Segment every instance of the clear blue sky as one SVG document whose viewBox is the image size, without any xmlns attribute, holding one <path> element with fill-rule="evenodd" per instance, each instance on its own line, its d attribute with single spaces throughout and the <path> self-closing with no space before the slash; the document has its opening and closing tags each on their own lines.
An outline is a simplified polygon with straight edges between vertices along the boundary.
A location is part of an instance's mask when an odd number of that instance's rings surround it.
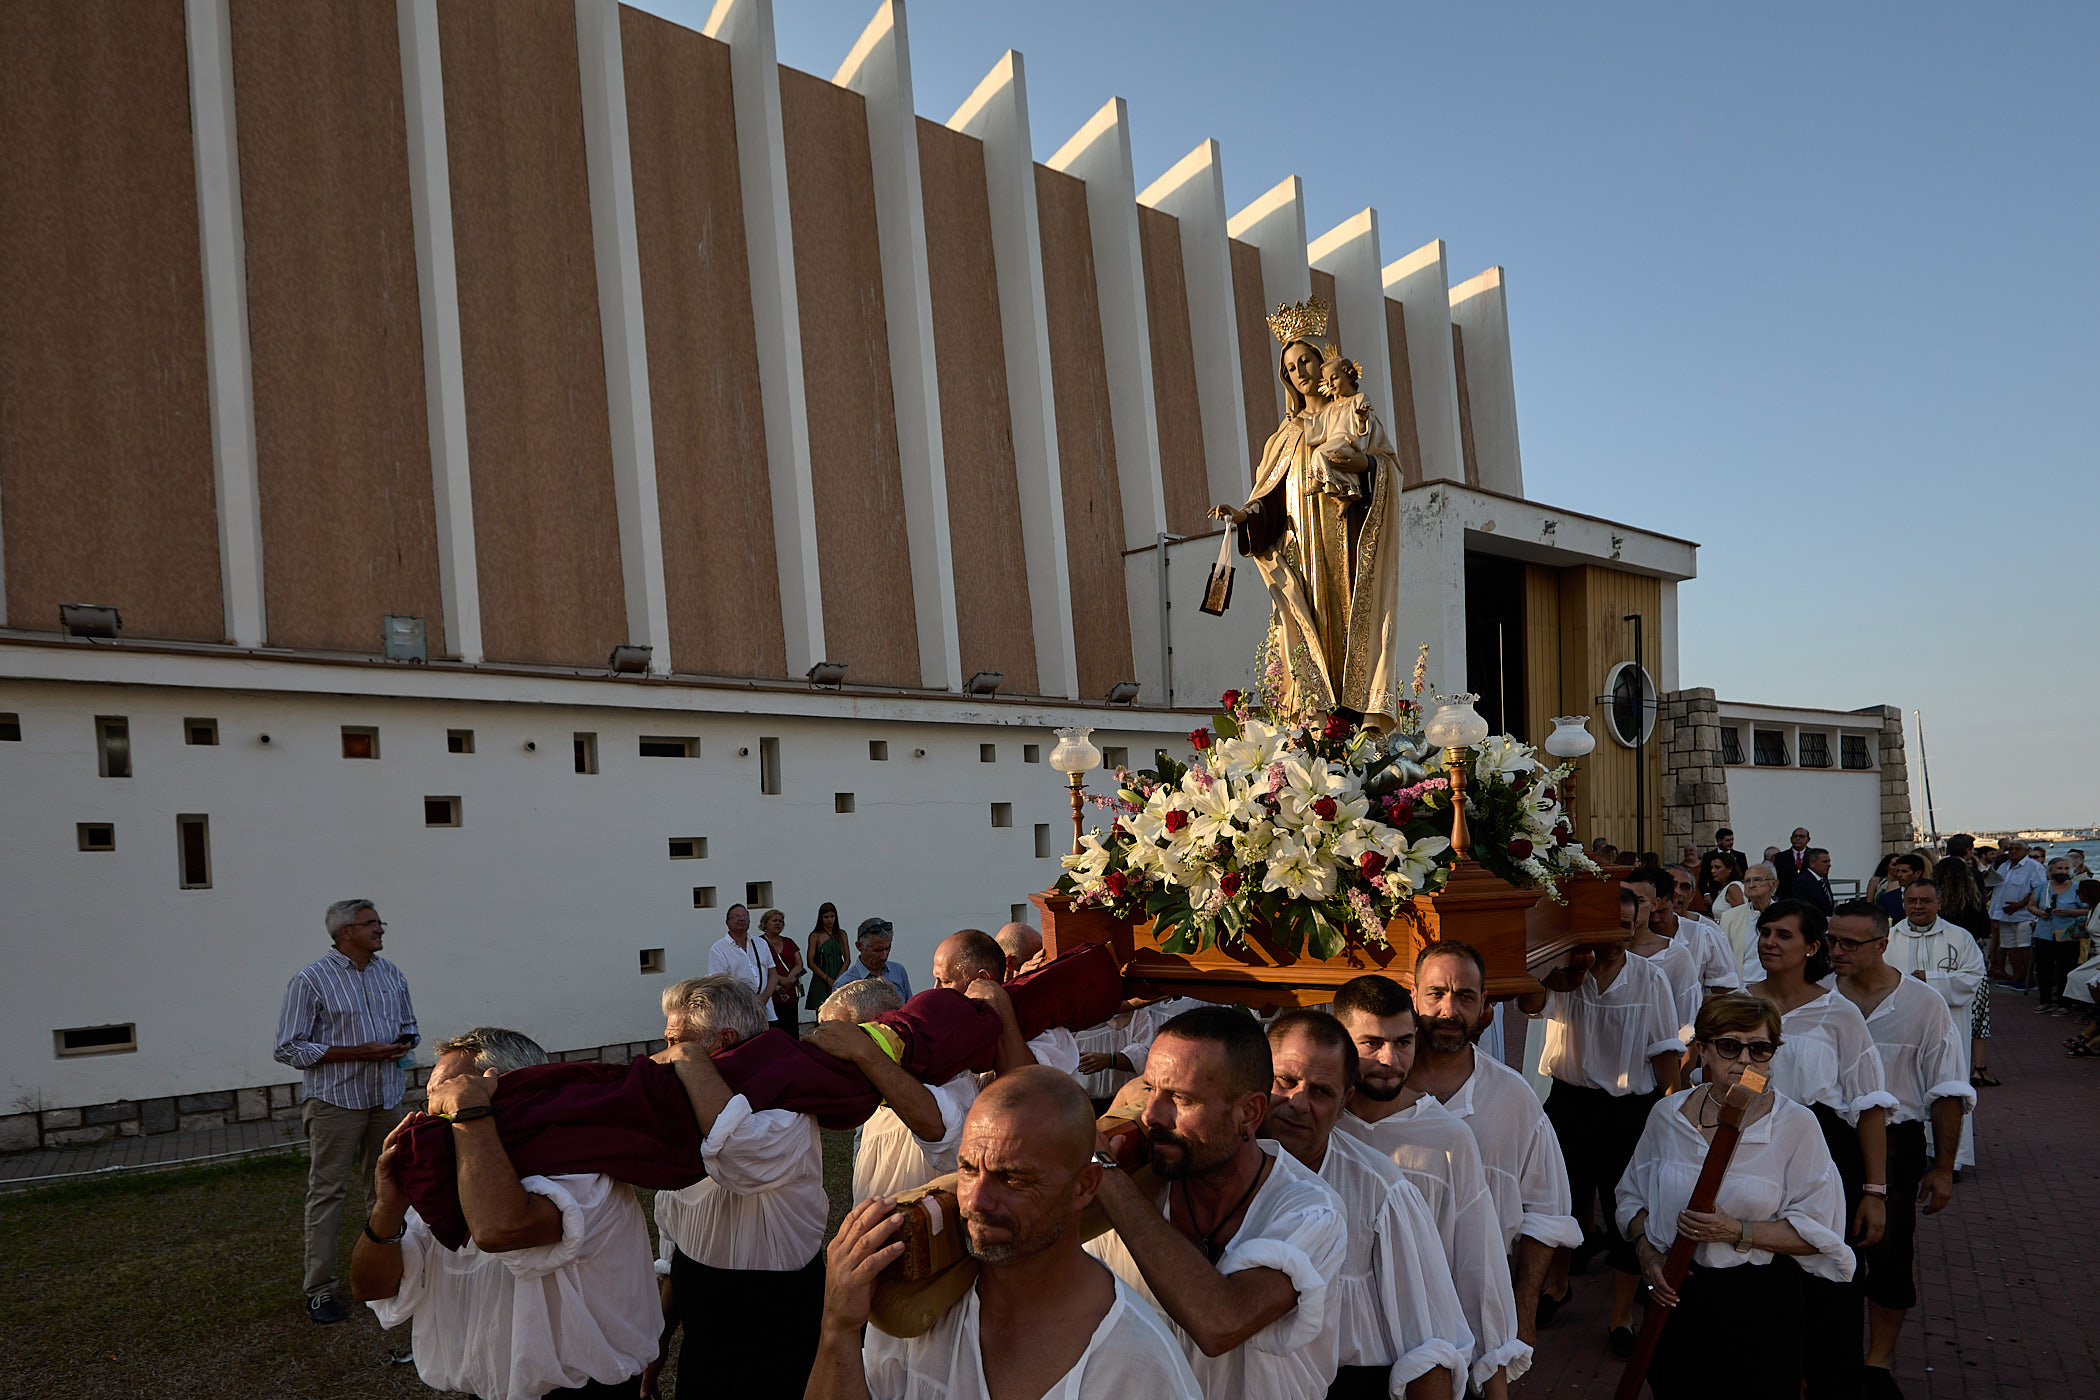
<svg viewBox="0 0 2100 1400">
<path fill-rule="evenodd" d="M 945 121 L 1008 47 L 1025 55 L 1037 158 L 1049 155 L 1112 95 L 1128 99 L 1141 187 L 1208 136 L 1221 142 L 1231 211 L 1290 173 L 1304 177 L 1313 236 L 1372 204 L 1389 260 L 1435 237 L 1448 241 L 1454 281 L 1497 263 L 1507 268 L 1527 494 L 1701 542 L 1699 578 L 1681 589 L 1682 684 L 1712 686 L 1725 699 L 1844 708 L 1885 702 L 1924 711 L 1941 828 L 2100 824 L 2100 588 L 2093 559 L 2100 413 L 2100 170 L 2100 7 L 2087 5 L 1252 5 L 1079 0 L 1021 5 L 913 0 L 908 15 L 919 112 Z M 780 61 L 829 78 L 876 9 L 871 0 L 775 0 Z M 712 3 L 647 0 L 642 7 L 699 28 Z"/>
</svg>

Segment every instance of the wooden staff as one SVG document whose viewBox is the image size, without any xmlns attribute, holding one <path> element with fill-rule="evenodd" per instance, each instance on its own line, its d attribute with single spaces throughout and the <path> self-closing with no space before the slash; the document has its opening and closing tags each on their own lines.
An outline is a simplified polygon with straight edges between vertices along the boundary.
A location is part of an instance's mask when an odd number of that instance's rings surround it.
<svg viewBox="0 0 2100 1400">
<path fill-rule="evenodd" d="M 1686 1208 L 1700 1213 L 1712 1211 L 1723 1179 L 1737 1145 L 1745 1113 L 1769 1082 L 1765 1074 L 1746 1065 L 1738 1083 L 1722 1095 L 1718 1124 Z M 1672 1309 L 1651 1295 L 1641 1331 L 1614 1395 L 1614 1400 L 1636 1400 Z M 1663 1279 L 1673 1292 L 1679 1289 L 1690 1268 L 1698 1243 L 1680 1230 L 1663 1263 Z"/>
</svg>

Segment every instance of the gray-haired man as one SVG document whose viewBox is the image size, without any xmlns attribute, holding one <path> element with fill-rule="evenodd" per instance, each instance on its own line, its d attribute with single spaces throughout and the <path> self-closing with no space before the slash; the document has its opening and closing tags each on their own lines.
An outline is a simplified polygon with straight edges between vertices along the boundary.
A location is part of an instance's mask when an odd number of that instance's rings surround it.
<svg viewBox="0 0 2100 1400">
<path fill-rule="evenodd" d="M 311 1156 L 304 1215 L 304 1285 L 310 1319 L 323 1325 L 342 1321 L 349 1313 L 337 1299 L 337 1243 L 341 1214 L 353 1168 L 358 1168 L 368 1205 L 374 1198 L 374 1166 L 388 1134 L 400 1120 L 406 1077 L 403 1063 L 420 1039 L 405 977 L 397 966 L 378 955 L 387 929 L 370 900 L 352 899 L 329 905 L 323 922 L 335 950 L 298 971 L 287 984 L 273 1058 L 303 1072 L 303 1122 Z"/>
</svg>

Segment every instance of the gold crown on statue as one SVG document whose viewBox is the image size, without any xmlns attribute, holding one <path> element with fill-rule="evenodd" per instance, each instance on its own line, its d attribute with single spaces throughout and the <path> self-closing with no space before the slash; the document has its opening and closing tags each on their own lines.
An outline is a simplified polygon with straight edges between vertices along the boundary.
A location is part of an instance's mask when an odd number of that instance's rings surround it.
<svg viewBox="0 0 2100 1400">
<path fill-rule="evenodd" d="M 1269 327 L 1280 345 L 1287 345 L 1295 340 L 1308 340 L 1326 334 L 1331 304 L 1316 295 L 1302 302 L 1291 304 L 1281 303 L 1267 318 Z"/>
</svg>

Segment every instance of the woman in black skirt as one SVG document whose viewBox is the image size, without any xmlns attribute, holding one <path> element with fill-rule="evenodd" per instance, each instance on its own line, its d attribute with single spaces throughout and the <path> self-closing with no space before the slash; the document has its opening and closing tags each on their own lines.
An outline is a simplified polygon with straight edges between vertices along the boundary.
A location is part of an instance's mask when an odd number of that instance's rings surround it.
<svg viewBox="0 0 2100 1400">
<path fill-rule="evenodd" d="M 1745 1112 L 1741 1135 L 1711 1212 L 1686 1208 L 1720 1119 L 1717 1092 L 1735 1084 L 1746 1067 L 1768 1063 L 1781 1043 L 1781 1014 L 1774 1002 L 1745 993 L 1728 993 L 1706 1001 L 1694 1025 L 1704 1084 L 1664 1099 L 1652 1112 L 1617 1192 L 1617 1217 L 1633 1242 L 1654 1305 L 1673 1307 L 1647 1377 L 1656 1400 L 1767 1400 L 1798 1395 L 1804 1374 L 1805 1290 L 1809 1279 L 1845 1282 L 1853 1276 L 1856 1260 L 1842 1238 L 1846 1222 L 1843 1190 L 1819 1125 L 1812 1112 L 1768 1087 Z M 1663 1281 L 1663 1261 L 1680 1235 L 1698 1241 L 1691 1270 L 1674 1293 Z"/>
</svg>

